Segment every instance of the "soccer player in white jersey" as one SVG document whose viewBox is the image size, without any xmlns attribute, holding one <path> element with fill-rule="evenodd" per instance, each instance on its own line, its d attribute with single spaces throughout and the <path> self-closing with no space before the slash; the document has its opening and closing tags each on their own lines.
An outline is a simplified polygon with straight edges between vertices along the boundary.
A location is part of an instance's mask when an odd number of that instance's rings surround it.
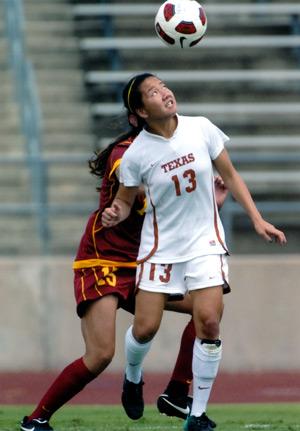
<svg viewBox="0 0 300 431">
<path fill-rule="evenodd" d="M 256 207 L 246 185 L 232 164 L 224 145 L 229 138 L 206 118 L 181 116 L 177 114 L 176 100 L 172 91 L 157 77 L 150 74 L 141 74 L 132 78 L 124 88 L 123 99 L 131 121 L 144 121 L 144 128 L 124 155 L 120 169 L 120 187 L 112 206 L 105 209 L 102 215 L 102 224 L 108 228 L 122 222 L 127 217 L 140 185 L 143 184 L 146 194 L 147 206 L 138 258 L 136 307 L 133 325 L 128 330 L 125 338 L 126 366 L 122 397 L 123 406 L 127 412 L 139 408 L 143 414 L 142 387 L 142 362 L 160 325 L 166 298 L 170 295 L 190 293 L 193 301 L 193 315 L 196 332 L 193 354 L 193 401 L 191 413 L 185 424 L 185 431 L 213 431 L 205 412 L 212 386 L 218 371 L 222 350 L 220 335 L 220 323 L 223 310 L 223 293 L 227 285 L 227 249 L 222 224 L 218 214 L 214 192 L 213 168 L 217 170 L 232 195 L 244 208 L 253 224 L 255 231 L 266 240 L 286 244 L 285 234 L 263 219 Z"/>
</svg>

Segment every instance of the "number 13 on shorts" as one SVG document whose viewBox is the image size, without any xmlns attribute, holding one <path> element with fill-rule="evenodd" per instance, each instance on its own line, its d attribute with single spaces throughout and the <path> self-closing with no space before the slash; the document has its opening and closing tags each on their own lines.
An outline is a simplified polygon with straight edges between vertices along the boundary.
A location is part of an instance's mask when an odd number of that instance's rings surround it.
<svg viewBox="0 0 300 431">
<path fill-rule="evenodd" d="M 156 292 L 168 293 L 172 292 L 174 288 L 177 283 L 175 279 L 177 278 L 173 270 L 173 264 L 165 264 L 145 262 L 138 265 L 137 272 L 136 282 L 138 287 L 143 290 L 151 291 Z"/>
<path fill-rule="evenodd" d="M 164 283 L 168 283 L 170 281 L 172 266 L 172 264 L 158 264 L 150 263 L 150 265 L 149 280 L 154 281 L 158 278 L 160 282 Z"/>
</svg>

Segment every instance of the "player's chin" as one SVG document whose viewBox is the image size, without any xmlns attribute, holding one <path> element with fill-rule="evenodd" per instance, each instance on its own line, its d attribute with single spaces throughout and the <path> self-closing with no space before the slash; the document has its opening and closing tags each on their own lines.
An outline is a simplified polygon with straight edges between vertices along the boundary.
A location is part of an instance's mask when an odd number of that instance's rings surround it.
<svg viewBox="0 0 300 431">
<path fill-rule="evenodd" d="M 176 103 L 173 103 L 173 104 L 167 107 L 166 108 L 167 111 L 169 115 L 173 115 L 172 116 L 177 114 L 177 107 Z"/>
</svg>

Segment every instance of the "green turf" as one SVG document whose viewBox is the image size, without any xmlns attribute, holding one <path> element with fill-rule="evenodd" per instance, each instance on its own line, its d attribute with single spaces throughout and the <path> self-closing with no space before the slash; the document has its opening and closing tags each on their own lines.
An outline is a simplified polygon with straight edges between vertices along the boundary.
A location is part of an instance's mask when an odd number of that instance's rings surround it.
<svg viewBox="0 0 300 431">
<path fill-rule="evenodd" d="M 154 406 L 146 406 L 144 417 L 137 421 L 132 421 L 127 418 L 122 410 L 121 406 L 67 406 L 58 411 L 51 421 L 52 425 L 56 431 L 166 431 L 181 431 L 183 427 L 183 421 L 175 418 L 169 418 L 159 414 Z M 281 431 L 300 431 L 300 404 L 295 403 L 291 404 L 248 404 L 214 405 L 210 406 L 208 413 L 218 424 L 217 431 L 238 431 L 243 430 L 256 431 L 260 430 Z M 19 419 L 31 411 L 32 407 L 24 406 L 0 406 L 0 431 L 17 431 Z"/>
</svg>

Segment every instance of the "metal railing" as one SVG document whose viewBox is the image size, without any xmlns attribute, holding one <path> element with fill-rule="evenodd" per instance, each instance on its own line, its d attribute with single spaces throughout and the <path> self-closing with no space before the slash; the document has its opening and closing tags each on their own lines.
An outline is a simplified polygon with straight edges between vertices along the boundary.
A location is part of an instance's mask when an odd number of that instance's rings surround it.
<svg viewBox="0 0 300 431">
<path fill-rule="evenodd" d="M 39 98 L 37 92 L 34 70 L 32 64 L 29 59 L 26 47 L 25 28 L 23 5 L 22 0 L 4 0 L 5 12 L 6 34 L 8 42 L 9 52 L 9 56 L 8 60 L 12 70 L 15 92 L 15 96 L 19 106 L 21 128 L 25 140 L 26 152 L 26 156 L 23 161 L 27 164 L 30 171 L 31 181 L 32 205 L 29 207 L 36 216 L 38 233 L 41 243 L 42 252 L 46 253 L 49 238 L 47 206 L 47 185 L 41 158 L 42 142 L 42 122 Z M 0 212 L 5 212 L 5 205 L 0 205 Z"/>
</svg>

